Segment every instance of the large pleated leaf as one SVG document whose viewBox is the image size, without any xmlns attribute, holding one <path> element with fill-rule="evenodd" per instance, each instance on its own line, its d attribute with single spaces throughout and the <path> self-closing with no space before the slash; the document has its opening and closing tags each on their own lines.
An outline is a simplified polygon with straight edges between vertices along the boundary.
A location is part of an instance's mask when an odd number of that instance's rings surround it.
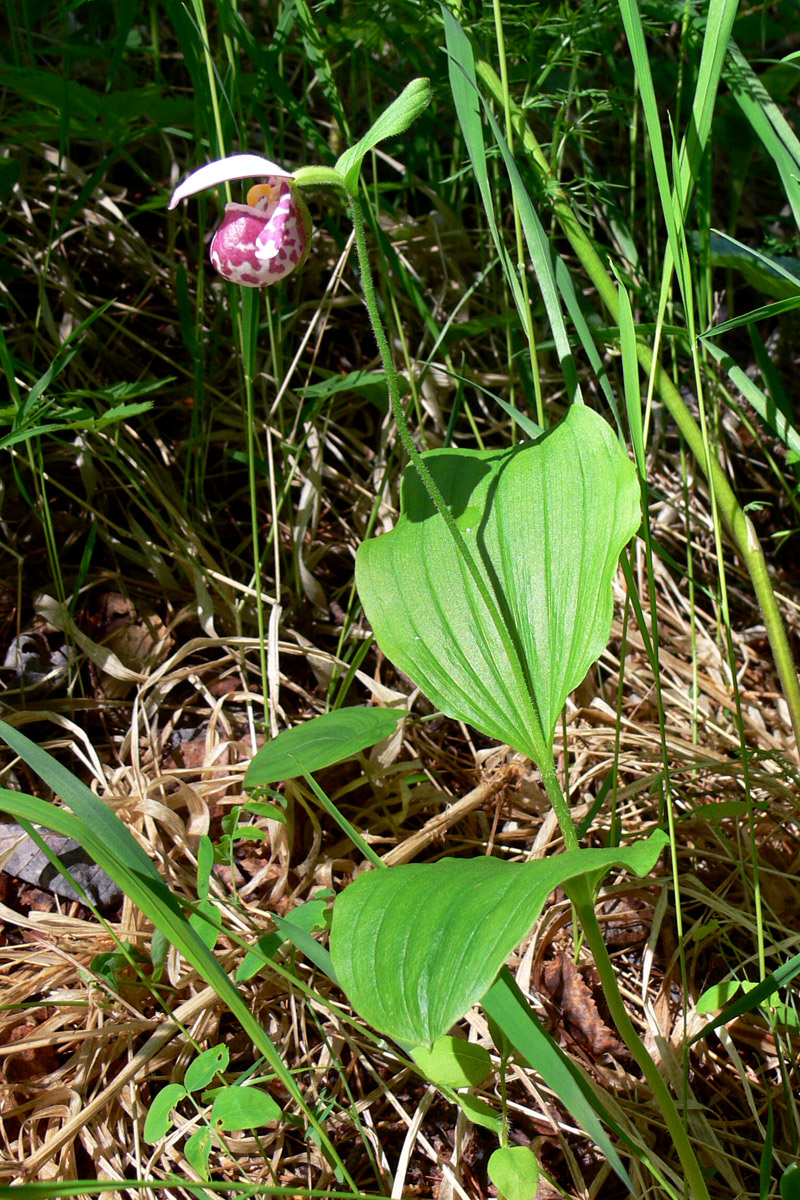
<svg viewBox="0 0 800 1200">
<path fill-rule="evenodd" d="M 569 892 L 571 884 L 582 878 L 593 888 L 611 868 L 624 867 L 641 876 L 651 871 L 668 838 L 658 830 L 648 838 L 625 848 L 584 849 L 522 864 L 482 857 L 469 860 L 445 859 L 433 864 L 412 864 L 360 874 L 335 901 L 330 946 L 335 973 L 351 1004 L 371 1027 L 402 1042 L 430 1046 L 487 993 L 509 955 L 533 927 L 549 894 L 558 886 Z"/>
<path fill-rule="evenodd" d="M 424 457 L 491 592 L 507 636 L 503 637 L 447 528 L 411 466 L 403 477 L 401 515 L 394 530 L 363 544 L 358 553 L 356 578 L 360 597 L 381 649 L 445 712 L 539 760 L 543 747 L 534 734 L 537 709 L 548 748 L 568 693 L 579 684 L 608 641 L 612 617 L 611 581 L 621 549 L 639 526 L 639 490 L 634 467 L 604 419 L 583 405 L 573 405 L 562 422 L 536 440 L 501 451 L 435 450 Z"/>
</svg>

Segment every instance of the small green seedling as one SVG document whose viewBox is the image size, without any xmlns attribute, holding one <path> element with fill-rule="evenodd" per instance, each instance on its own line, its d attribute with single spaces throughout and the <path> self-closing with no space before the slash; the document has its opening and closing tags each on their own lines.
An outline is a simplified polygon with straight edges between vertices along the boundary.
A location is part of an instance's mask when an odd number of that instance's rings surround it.
<svg viewBox="0 0 800 1200">
<path fill-rule="evenodd" d="M 187 1068 L 183 1083 L 170 1083 L 159 1091 L 152 1102 L 145 1121 L 144 1139 L 153 1144 L 166 1136 L 175 1123 L 174 1110 L 186 1100 L 202 1118 L 204 1125 L 188 1138 L 185 1147 L 186 1158 L 201 1177 L 208 1179 L 208 1163 L 215 1133 L 234 1132 L 256 1129 L 280 1119 L 283 1111 L 273 1098 L 261 1088 L 247 1084 L 228 1084 L 223 1080 L 230 1056 L 227 1047 L 221 1044 L 203 1051 Z M 209 1088 L 217 1075 L 223 1081 L 221 1087 Z M 206 1107 L 211 1100 L 210 1113 Z"/>
<path fill-rule="evenodd" d="M 134 965 L 147 966 L 149 960 L 126 939 L 120 948 L 96 955 L 91 962 L 91 970 L 97 975 L 102 978 L 111 990 L 118 994 L 122 985 L 131 986 L 146 986 L 143 982 L 134 977 L 131 970 Z"/>
</svg>

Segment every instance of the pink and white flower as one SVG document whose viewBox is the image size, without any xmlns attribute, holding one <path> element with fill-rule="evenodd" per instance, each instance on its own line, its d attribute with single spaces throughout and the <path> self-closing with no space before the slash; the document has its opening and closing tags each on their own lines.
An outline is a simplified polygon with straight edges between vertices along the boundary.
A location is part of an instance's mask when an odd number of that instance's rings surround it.
<svg viewBox="0 0 800 1200">
<path fill-rule="evenodd" d="M 249 189 L 245 203 L 227 203 L 222 221 L 211 242 L 210 257 L 215 268 L 225 279 L 243 286 L 265 287 L 284 279 L 303 264 L 310 250 L 311 219 L 299 189 L 294 186 L 290 173 L 259 155 L 244 154 L 231 156 L 205 165 L 187 178 L 174 192 L 169 205 L 170 210 L 189 196 L 223 182 L 238 179 L 259 177 L 264 180 Z"/>
</svg>

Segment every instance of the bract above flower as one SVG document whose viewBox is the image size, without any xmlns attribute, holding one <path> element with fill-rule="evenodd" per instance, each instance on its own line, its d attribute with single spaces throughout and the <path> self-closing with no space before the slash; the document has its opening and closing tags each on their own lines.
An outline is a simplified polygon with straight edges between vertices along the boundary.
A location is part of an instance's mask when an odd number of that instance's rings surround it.
<svg viewBox="0 0 800 1200">
<path fill-rule="evenodd" d="M 266 287 L 286 277 L 304 263 L 310 249 L 311 219 L 299 190 L 293 186 L 290 173 L 259 155 L 237 155 L 208 164 L 191 174 L 174 192 L 168 208 L 173 208 L 184 198 L 228 180 L 265 176 L 265 181 L 250 188 L 245 204 L 231 202 L 226 205 L 224 217 L 211 242 L 210 258 L 217 271 L 230 281 L 244 286 Z"/>
</svg>

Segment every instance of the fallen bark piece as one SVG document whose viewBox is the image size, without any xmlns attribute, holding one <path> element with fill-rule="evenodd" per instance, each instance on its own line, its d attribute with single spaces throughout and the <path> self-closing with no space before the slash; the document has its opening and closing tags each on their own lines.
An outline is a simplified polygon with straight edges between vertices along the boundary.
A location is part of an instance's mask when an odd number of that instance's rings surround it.
<svg viewBox="0 0 800 1200">
<path fill-rule="evenodd" d="M 18 823 L 0 823 L 0 859 L 4 872 L 38 888 L 49 891 L 67 900 L 82 900 L 70 881 L 64 878 Z M 87 854 L 78 841 L 38 828 L 39 834 L 94 905 L 99 908 L 106 908 L 121 900 L 122 890 Z M 9 850 L 13 851 L 5 858 Z"/>
</svg>

